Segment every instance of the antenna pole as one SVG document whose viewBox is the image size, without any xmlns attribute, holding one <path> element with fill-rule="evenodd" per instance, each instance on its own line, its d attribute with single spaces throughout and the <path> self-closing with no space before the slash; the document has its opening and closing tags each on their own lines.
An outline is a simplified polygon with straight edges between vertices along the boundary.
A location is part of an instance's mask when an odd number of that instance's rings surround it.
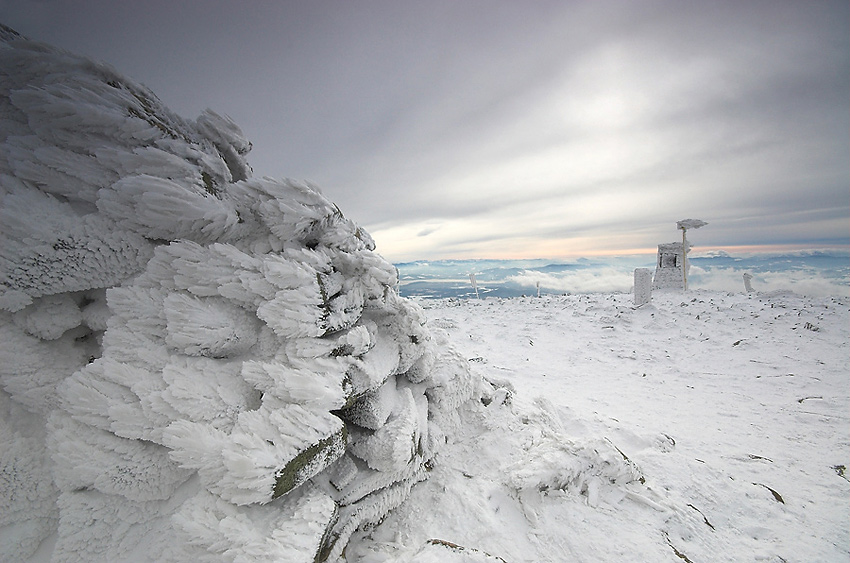
<svg viewBox="0 0 850 563">
<path fill-rule="evenodd" d="M 682 241 L 682 255 L 683 259 L 682 263 L 683 279 L 683 291 L 688 291 L 687 274 L 687 252 L 686 229 L 682 229 L 683 234 Z"/>
</svg>

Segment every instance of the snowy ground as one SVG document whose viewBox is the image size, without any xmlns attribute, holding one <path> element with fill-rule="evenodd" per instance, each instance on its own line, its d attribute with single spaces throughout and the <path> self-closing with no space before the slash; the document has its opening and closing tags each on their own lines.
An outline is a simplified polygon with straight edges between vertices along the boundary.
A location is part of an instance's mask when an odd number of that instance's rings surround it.
<svg viewBox="0 0 850 563">
<path fill-rule="evenodd" d="M 739 294 L 693 291 L 687 294 L 655 292 L 652 304 L 634 310 L 631 295 L 578 295 L 535 298 L 422 301 L 432 326 L 444 329 L 477 372 L 514 392 L 497 391 L 488 407 L 466 415 L 471 423 L 439 457 L 429 480 L 416 486 L 409 501 L 376 528 L 355 538 L 347 551 L 348 561 L 441 561 L 569 562 L 574 561 L 847 561 L 850 556 L 850 485 L 845 467 L 850 466 L 850 328 L 847 298 L 804 298 L 789 293 Z M 635 468 L 632 477 L 614 474 Z"/>
</svg>

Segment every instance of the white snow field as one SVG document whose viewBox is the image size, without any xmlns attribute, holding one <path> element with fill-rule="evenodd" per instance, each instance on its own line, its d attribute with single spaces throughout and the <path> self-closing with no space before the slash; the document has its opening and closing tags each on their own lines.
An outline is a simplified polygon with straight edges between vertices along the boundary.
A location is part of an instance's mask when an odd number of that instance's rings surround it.
<svg viewBox="0 0 850 563">
<path fill-rule="evenodd" d="M 630 294 L 416 302 L 398 296 L 397 270 L 375 251 L 373 240 L 314 187 L 294 180 L 255 179 L 245 157 L 251 146 L 233 122 L 208 110 L 193 121 L 174 115 L 148 90 L 100 64 L 28 40 L 0 25 L 0 561 L 418 562 L 547 561 L 840 561 L 848 559 L 848 298 L 800 298 L 792 294 L 656 293 L 651 304 L 635 309 Z"/>
<path fill-rule="evenodd" d="M 635 309 L 630 294 L 597 294 L 504 299 L 423 301 L 431 325 L 443 328 L 477 374 L 512 390 L 491 401 L 476 430 L 467 429 L 438 456 L 430 479 L 414 488 L 410 500 L 352 547 L 351 561 L 449 561 L 436 546 L 416 553 L 423 540 L 437 539 L 468 548 L 457 561 L 562 562 L 653 561 L 704 561 L 837 562 L 850 558 L 850 483 L 845 469 L 850 465 L 850 305 L 847 298 L 805 298 L 790 293 L 734 294 L 699 291 L 654 292 L 651 304 Z M 597 463 L 610 446 L 629 463 L 642 478 L 621 483 Z"/>
</svg>

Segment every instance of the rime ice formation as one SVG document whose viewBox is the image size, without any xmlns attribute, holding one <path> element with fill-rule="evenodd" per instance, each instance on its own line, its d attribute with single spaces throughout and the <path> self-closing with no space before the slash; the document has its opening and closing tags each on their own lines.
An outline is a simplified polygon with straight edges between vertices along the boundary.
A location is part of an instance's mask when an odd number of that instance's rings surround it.
<svg viewBox="0 0 850 563">
<path fill-rule="evenodd" d="M 479 380 L 471 376 L 465 361 L 429 330 L 419 307 L 397 296 L 395 268 L 374 252 L 374 242 L 315 188 L 304 183 L 253 178 L 245 156 L 251 146 L 230 120 L 208 110 L 192 122 L 172 114 L 151 92 L 102 65 L 31 41 L 0 27 L 0 480 L 0 560 L 26 560 L 49 534 L 57 532 L 53 558 L 64 561 L 169 560 L 192 561 L 306 561 L 338 559 L 351 534 L 403 502 L 414 484 L 426 477 L 435 452 L 455 423 L 454 410 L 475 394 Z"/>
<path fill-rule="evenodd" d="M 634 297 L 634 305 L 638 307 L 651 302 L 652 282 L 652 271 L 647 268 L 638 268 L 634 270 L 634 287 L 633 291 Z"/>
<path fill-rule="evenodd" d="M 752 274 L 745 272 L 743 275 L 743 280 L 745 288 L 746 293 L 752 293 L 754 290 L 751 284 L 751 281 L 753 277 Z"/>
<path fill-rule="evenodd" d="M 686 220 L 677 221 L 677 228 L 680 230 L 686 231 L 690 229 L 696 229 L 708 225 L 708 223 L 702 220 L 696 219 L 684 219 Z"/>
<path fill-rule="evenodd" d="M 682 242 L 658 244 L 657 260 L 653 283 L 653 289 L 683 289 Z M 690 265 L 688 263 L 685 267 L 689 269 Z M 688 244 L 688 251 L 690 251 L 690 244 Z"/>
</svg>

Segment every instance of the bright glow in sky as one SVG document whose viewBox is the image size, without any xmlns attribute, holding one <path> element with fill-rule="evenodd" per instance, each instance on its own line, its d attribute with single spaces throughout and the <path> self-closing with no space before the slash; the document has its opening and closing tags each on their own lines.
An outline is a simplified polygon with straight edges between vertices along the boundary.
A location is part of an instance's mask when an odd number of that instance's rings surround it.
<svg viewBox="0 0 850 563">
<path fill-rule="evenodd" d="M 27 36 L 104 61 L 151 88 L 170 107 L 189 119 L 206 107 L 233 117 L 255 146 L 249 158 L 257 175 L 306 179 L 318 185 L 350 217 L 370 231 L 387 259 L 547 257 L 624 253 L 677 240 L 676 220 L 701 217 L 711 224 L 688 237 L 699 247 L 786 245 L 804 249 L 850 245 L 850 6 L 847 1 L 746 0 L 699 2 L 625 0 L 547 1 L 470 0 L 258 2 L 145 0 L 0 2 L 0 21 Z"/>
</svg>

